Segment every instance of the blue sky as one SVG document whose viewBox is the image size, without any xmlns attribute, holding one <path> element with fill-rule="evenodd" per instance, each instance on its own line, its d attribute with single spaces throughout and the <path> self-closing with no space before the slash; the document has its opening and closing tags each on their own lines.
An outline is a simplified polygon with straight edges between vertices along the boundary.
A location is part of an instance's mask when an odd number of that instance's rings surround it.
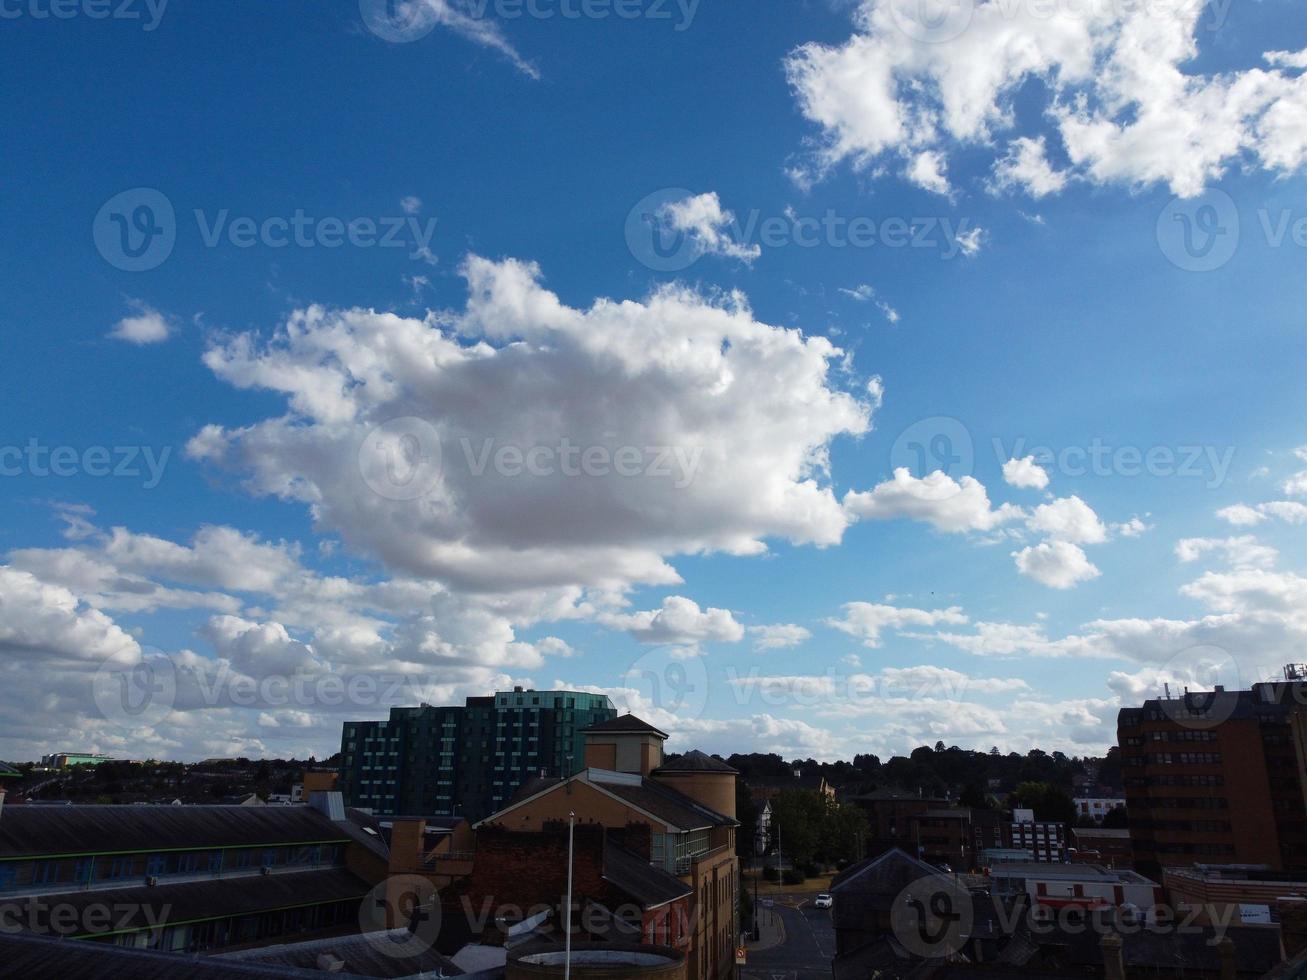
<svg viewBox="0 0 1307 980">
<path fill-rule="evenodd" d="M 1303 527 L 1307 506 L 1301 334 L 1307 237 L 1307 18 L 1290 2 L 1127 5 L 1017 2 L 689 3 L 590 4 L 513 0 L 118 6 L 15 0 L 0 15 L 5 114 L 0 466 L 1 756 L 87 748 L 129 756 L 329 755 L 344 717 L 383 717 L 389 703 L 458 698 L 515 683 L 593 688 L 677 731 L 677 746 L 831 758 L 935 743 L 1097 753 L 1114 740 L 1115 710 L 1171 684 L 1261 680 L 1304 649 Z M 159 684 L 145 711 L 125 712 L 114 697 L 123 678 Z M 563 474 L 563 441 L 608 460 L 608 470 Z M 537 448 L 553 471 L 517 473 L 494 452 Z M 330 684 L 368 675 L 391 691 L 332 699 Z M 624 446 L 633 471 L 613 472 Z"/>
</svg>

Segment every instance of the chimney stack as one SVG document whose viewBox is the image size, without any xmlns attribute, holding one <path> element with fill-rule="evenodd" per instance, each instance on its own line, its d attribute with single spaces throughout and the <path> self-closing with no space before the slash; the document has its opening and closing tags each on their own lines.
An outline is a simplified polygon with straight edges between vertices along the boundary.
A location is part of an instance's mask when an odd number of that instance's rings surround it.
<svg viewBox="0 0 1307 980">
<path fill-rule="evenodd" d="M 1110 932 L 1103 937 L 1100 944 L 1103 960 L 1104 974 L 1105 980 L 1125 980 L 1125 974 L 1122 937 L 1114 932 Z"/>
</svg>

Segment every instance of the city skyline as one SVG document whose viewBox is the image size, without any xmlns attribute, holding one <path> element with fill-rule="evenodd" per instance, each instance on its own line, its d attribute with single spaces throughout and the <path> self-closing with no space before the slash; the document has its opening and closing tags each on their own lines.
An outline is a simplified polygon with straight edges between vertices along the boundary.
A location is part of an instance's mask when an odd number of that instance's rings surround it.
<svg viewBox="0 0 1307 980">
<path fill-rule="evenodd" d="M 112 16 L 35 17 L 31 3 L 5 22 L 12 144 L 0 174 L 13 229 L 0 246 L 14 288 L 3 290 L 0 585 L 0 759 L 86 751 L 127 758 L 330 757 L 345 723 L 522 688 L 601 694 L 672 735 L 668 751 L 759 752 L 828 760 L 936 744 L 1101 756 L 1116 740 L 1117 712 L 1170 689 L 1250 686 L 1307 657 L 1307 433 L 1303 419 L 1307 23 L 1289 1 L 1125 5 L 957 3 L 943 19 L 915 20 L 908 0 L 762 5 L 748 15 L 698 2 L 536 5 L 360 2 L 329 9 L 293 2 L 252 15 L 143 2 Z"/>
</svg>

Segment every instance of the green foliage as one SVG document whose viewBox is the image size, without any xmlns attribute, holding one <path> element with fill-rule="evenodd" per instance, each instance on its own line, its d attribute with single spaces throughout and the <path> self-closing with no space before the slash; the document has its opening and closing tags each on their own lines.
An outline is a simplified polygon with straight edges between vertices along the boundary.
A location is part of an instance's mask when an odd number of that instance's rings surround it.
<svg viewBox="0 0 1307 980">
<path fill-rule="evenodd" d="M 839 860 L 846 860 L 859 855 L 861 843 L 868 829 L 866 815 L 856 806 L 839 804 L 828 796 L 813 790 L 785 790 L 773 800 L 772 824 L 774 837 L 778 833 L 783 856 L 793 865 L 832 864 Z"/>
<path fill-rule="evenodd" d="M 783 874 L 783 884 L 788 885 L 802 885 L 806 880 L 806 876 L 802 871 L 795 869 L 786 869 Z"/>
<path fill-rule="evenodd" d="M 1033 809 L 1036 821 L 1060 821 L 1071 825 L 1075 824 L 1077 815 L 1073 800 L 1068 794 L 1059 788 L 1046 782 L 1022 782 L 1017 788 L 1012 797 L 1013 806 Z"/>
</svg>

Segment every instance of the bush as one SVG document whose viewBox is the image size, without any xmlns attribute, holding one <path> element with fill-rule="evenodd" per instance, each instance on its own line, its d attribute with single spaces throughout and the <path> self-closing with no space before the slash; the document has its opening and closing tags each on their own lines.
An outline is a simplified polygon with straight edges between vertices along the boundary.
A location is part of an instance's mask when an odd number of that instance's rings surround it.
<svg viewBox="0 0 1307 980">
<path fill-rule="evenodd" d="M 820 865 L 813 863 L 807 863 L 802 866 L 801 870 L 806 877 L 816 877 L 821 875 L 823 871 Z"/>
<path fill-rule="evenodd" d="M 778 869 L 773 867 L 768 867 L 763 870 L 763 876 L 765 880 L 772 882 L 778 882 L 780 879 L 780 873 Z"/>
<path fill-rule="evenodd" d="M 795 869 L 787 869 L 783 875 L 783 883 L 787 885 L 802 885 L 806 880 L 806 876 L 801 870 Z"/>
</svg>

